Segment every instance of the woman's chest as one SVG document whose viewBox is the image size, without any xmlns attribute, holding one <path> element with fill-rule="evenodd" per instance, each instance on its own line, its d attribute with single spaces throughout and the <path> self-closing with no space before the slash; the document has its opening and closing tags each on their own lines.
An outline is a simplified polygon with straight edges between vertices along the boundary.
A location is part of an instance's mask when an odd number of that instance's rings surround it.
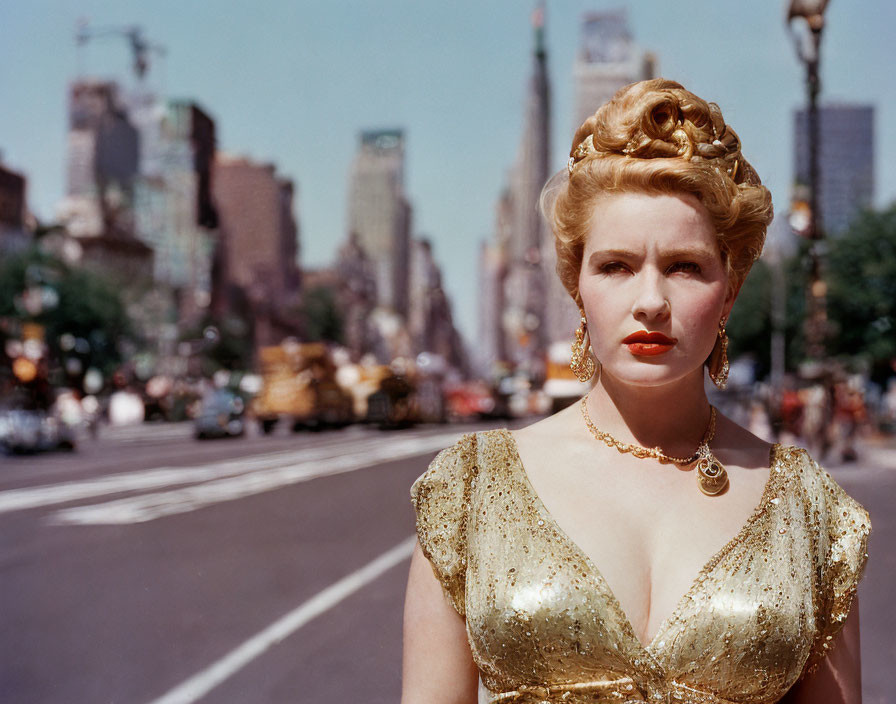
<svg viewBox="0 0 896 704">
<path fill-rule="evenodd" d="M 722 496 L 708 497 L 701 493 L 693 480 L 693 472 L 684 472 L 672 466 L 632 459 L 628 466 L 615 466 L 608 472 L 602 468 L 567 466 L 549 473 L 520 469 L 521 483 L 529 483 L 541 506 L 568 542 L 574 544 L 592 564 L 599 567 L 600 574 L 618 601 L 641 642 L 649 642 L 708 560 L 713 556 L 749 522 L 754 511 L 762 503 L 770 474 L 769 469 L 749 470 L 730 466 L 734 487 Z"/>
<path fill-rule="evenodd" d="M 500 688 L 518 682 L 583 681 L 618 675 L 637 675 L 652 679 L 675 677 L 733 690 L 746 700 L 761 686 L 782 686 L 797 678 L 814 631 L 809 534 L 797 525 L 797 506 L 784 506 L 783 496 L 768 495 L 762 510 L 751 516 L 734 539 L 688 575 L 681 566 L 673 571 L 680 590 L 659 621 L 639 630 L 637 607 L 629 612 L 597 564 L 566 533 L 531 490 L 513 473 L 502 476 L 481 475 L 471 498 L 466 586 L 467 624 L 472 650 L 486 682 Z M 632 544 L 619 541 L 631 549 L 634 564 L 639 559 Z"/>
</svg>

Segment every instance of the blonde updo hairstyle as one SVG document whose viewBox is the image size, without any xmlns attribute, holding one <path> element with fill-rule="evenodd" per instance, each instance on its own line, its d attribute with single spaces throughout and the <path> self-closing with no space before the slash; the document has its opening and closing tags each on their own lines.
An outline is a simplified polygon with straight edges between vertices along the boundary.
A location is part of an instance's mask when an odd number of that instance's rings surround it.
<svg viewBox="0 0 896 704">
<path fill-rule="evenodd" d="M 568 166 L 549 181 L 542 194 L 542 209 L 554 232 L 558 275 L 578 306 L 582 308 L 578 283 L 586 238 L 591 228 L 595 204 L 601 196 L 617 193 L 632 192 L 662 195 L 690 194 L 696 197 L 708 212 L 717 234 L 719 247 L 728 272 L 730 290 L 737 291 L 760 253 L 773 212 L 770 193 L 762 184 L 756 172 L 742 156 L 739 136 L 725 123 L 719 106 L 701 99 L 676 82 L 664 79 L 654 79 L 627 85 L 583 123 L 574 136 Z"/>
</svg>

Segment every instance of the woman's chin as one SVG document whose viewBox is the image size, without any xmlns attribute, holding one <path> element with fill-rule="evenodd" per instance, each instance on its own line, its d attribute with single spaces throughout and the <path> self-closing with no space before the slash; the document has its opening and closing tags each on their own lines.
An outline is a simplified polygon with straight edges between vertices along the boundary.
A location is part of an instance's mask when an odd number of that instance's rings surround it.
<svg viewBox="0 0 896 704">
<path fill-rule="evenodd" d="M 680 383 L 685 380 L 695 379 L 695 383 L 702 383 L 702 367 L 695 369 L 684 369 L 661 363 L 640 364 L 634 368 L 627 364 L 618 369 L 609 368 L 605 364 L 601 370 L 602 379 L 604 374 L 618 383 L 634 387 L 658 387 Z"/>
</svg>

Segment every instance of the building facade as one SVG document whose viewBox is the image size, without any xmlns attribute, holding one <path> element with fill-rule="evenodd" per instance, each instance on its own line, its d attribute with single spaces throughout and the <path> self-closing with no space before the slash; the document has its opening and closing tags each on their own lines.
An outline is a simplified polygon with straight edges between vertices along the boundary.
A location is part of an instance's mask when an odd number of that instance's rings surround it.
<svg viewBox="0 0 896 704">
<path fill-rule="evenodd" d="M 143 171 L 137 181 L 135 200 L 136 231 L 140 239 L 155 250 L 153 280 L 171 290 L 175 295 L 179 321 L 191 322 L 201 317 L 211 302 L 212 280 L 212 265 L 217 239 L 217 212 L 212 199 L 211 183 L 216 140 L 214 120 L 196 104 L 186 101 L 173 101 L 161 112 L 153 159 L 164 166 Z"/>
<path fill-rule="evenodd" d="M 820 106 L 818 110 L 819 143 L 818 147 L 820 222 L 822 232 L 833 235 L 843 232 L 860 211 L 872 205 L 874 196 L 874 106 L 865 105 L 830 104 Z M 806 109 L 799 109 L 794 114 L 794 159 L 796 184 L 806 186 L 809 182 L 808 119 Z"/>
<path fill-rule="evenodd" d="M 411 250 L 410 301 L 408 319 L 408 328 L 416 352 L 439 355 L 451 368 L 466 371 L 467 361 L 460 339 L 455 327 L 451 305 L 443 285 L 441 269 L 436 261 L 431 243 L 428 239 L 415 237 L 412 241 Z"/>
<path fill-rule="evenodd" d="M 297 317 L 300 288 L 300 275 L 298 263 L 298 227 L 293 208 L 294 187 L 292 182 L 277 175 L 274 165 L 257 163 L 247 159 L 218 154 L 215 159 L 212 177 L 212 191 L 218 214 L 219 247 L 223 250 L 216 260 L 216 286 L 226 291 L 237 289 L 245 293 L 250 306 L 255 327 L 254 338 L 257 345 L 279 344 L 283 337 L 300 333 Z M 217 295 L 217 303 L 220 308 L 227 308 L 227 296 Z"/>
<path fill-rule="evenodd" d="M 608 101 L 621 87 L 636 81 L 656 77 L 656 62 L 653 54 L 640 50 L 634 41 L 628 22 L 626 9 L 587 13 L 582 17 L 581 32 L 581 44 L 574 67 L 575 103 L 573 117 L 573 131 L 577 128 L 604 103 Z"/>
<path fill-rule="evenodd" d="M 405 195 L 404 174 L 404 133 L 399 129 L 362 131 L 359 142 L 359 151 L 352 165 L 349 181 L 348 225 L 350 233 L 356 235 L 359 243 L 373 263 L 376 276 L 378 303 L 403 317 L 408 313 L 408 276 L 412 209 Z"/>
<path fill-rule="evenodd" d="M 134 189 L 139 170 L 139 134 L 129 118 L 115 82 L 85 79 L 74 82 L 69 88 L 69 120 L 67 158 L 67 195 L 62 205 L 60 214 L 70 233 L 77 237 L 134 237 Z"/>
</svg>

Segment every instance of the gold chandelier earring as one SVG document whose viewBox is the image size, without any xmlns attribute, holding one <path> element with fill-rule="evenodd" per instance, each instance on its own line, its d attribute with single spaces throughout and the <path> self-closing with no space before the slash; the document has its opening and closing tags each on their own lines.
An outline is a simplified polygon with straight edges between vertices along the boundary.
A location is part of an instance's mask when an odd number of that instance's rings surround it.
<svg viewBox="0 0 896 704">
<path fill-rule="evenodd" d="M 714 384 L 720 389 L 725 389 L 727 385 L 729 370 L 729 363 L 727 353 L 729 341 L 726 330 L 727 318 L 722 318 L 719 323 L 718 337 L 709 361 L 709 374 Z"/>
<path fill-rule="evenodd" d="M 591 379 L 595 371 L 595 361 L 589 350 L 590 344 L 586 343 L 585 339 L 587 332 L 587 324 L 584 312 L 582 310 L 580 326 L 575 330 L 575 340 L 571 346 L 572 352 L 570 363 L 570 367 L 578 380 L 584 383 Z"/>
</svg>

